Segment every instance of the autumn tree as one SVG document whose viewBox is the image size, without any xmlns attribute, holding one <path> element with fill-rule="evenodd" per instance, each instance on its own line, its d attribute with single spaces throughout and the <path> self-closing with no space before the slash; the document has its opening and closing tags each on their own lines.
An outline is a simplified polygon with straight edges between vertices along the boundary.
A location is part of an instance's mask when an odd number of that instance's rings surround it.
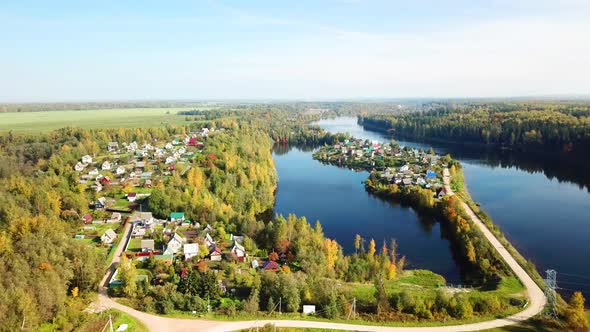
<svg viewBox="0 0 590 332">
<path fill-rule="evenodd" d="M 565 318 L 569 328 L 573 331 L 588 331 L 588 322 L 585 316 L 585 306 L 584 308 L 585 299 L 582 294 L 582 293 L 578 291 L 573 294 L 570 299 L 569 304 L 565 312 Z"/>
<path fill-rule="evenodd" d="M 371 239 L 370 243 L 369 244 L 369 248 L 367 253 L 369 260 L 371 260 L 372 261 L 376 252 L 376 245 L 374 239 Z"/>
<path fill-rule="evenodd" d="M 339 247 L 337 242 L 328 238 L 327 237 L 324 241 L 324 249 L 326 256 L 328 270 L 332 271 L 333 270 L 336 263 Z"/>
<path fill-rule="evenodd" d="M 356 234 L 354 242 L 354 246 L 357 254 L 361 246 L 362 239 L 360 235 L 358 234 Z"/>
<path fill-rule="evenodd" d="M 268 256 L 269 260 L 274 261 L 278 261 L 279 257 L 278 253 L 274 251 L 272 251 Z"/>
<path fill-rule="evenodd" d="M 126 296 L 133 297 L 135 296 L 137 290 L 137 286 L 136 281 L 137 273 L 134 261 L 130 259 L 128 259 L 124 252 L 121 256 L 120 263 L 118 267 L 118 277 L 122 284 L 122 288 L 123 292 Z"/>
<path fill-rule="evenodd" d="M 473 264 L 474 262 L 475 264 L 476 258 L 475 247 L 474 247 L 472 242 L 470 241 L 467 242 L 466 251 L 466 255 L 469 262 Z"/>
</svg>

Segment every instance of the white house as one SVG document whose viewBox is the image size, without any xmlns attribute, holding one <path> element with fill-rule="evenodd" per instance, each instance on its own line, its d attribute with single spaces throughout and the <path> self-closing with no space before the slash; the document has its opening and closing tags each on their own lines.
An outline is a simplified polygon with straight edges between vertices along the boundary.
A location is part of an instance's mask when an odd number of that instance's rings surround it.
<svg viewBox="0 0 590 332">
<path fill-rule="evenodd" d="M 175 233 L 173 237 L 169 242 L 164 253 L 165 255 L 168 254 L 176 254 L 183 245 L 185 241 L 185 239 L 181 237 L 178 233 Z"/>
<path fill-rule="evenodd" d="M 137 198 L 137 193 L 128 193 L 127 196 L 128 201 L 130 202 L 134 202 Z"/>
<path fill-rule="evenodd" d="M 138 146 L 137 142 L 133 141 L 135 142 L 131 142 L 128 146 L 127 144 L 127 151 L 130 152 L 135 152 L 133 151 L 137 150 Z"/>
<path fill-rule="evenodd" d="M 174 163 L 176 160 L 176 158 L 172 156 L 168 156 L 166 159 L 165 163 L 168 164 Z"/>
<path fill-rule="evenodd" d="M 184 244 L 183 250 L 184 252 L 186 262 L 187 261 L 191 260 L 194 257 L 198 255 L 199 248 L 198 243 L 192 243 L 190 244 Z"/>
<path fill-rule="evenodd" d="M 166 147 L 164 148 L 169 150 L 173 148 L 173 145 L 170 143 L 168 143 L 164 146 Z"/>
<path fill-rule="evenodd" d="M 85 166 L 83 163 L 79 162 L 75 165 L 74 169 L 79 172 L 83 170 Z"/>
<path fill-rule="evenodd" d="M 212 246 L 213 245 L 215 245 L 215 241 L 212 238 L 209 233 L 207 233 L 205 238 L 205 242 L 208 248 Z"/>
<path fill-rule="evenodd" d="M 107 146 L 107 151 L 109 152 L 113 152 L 118 150 L 119 149 L 119 145 L 118 142 L 109 142 Z"/>
<path fill-rule="evenodd" d="M 151 225 L 154 221 L 153 214 L 150 212 L 135 212 L 131 217 L 131 222 L 135 222 L 139 221 L 147 225 Z"/>
<path fill-rule="evenodd" d="M 217 247 L 216 246 L 211 250 L 210 255 L 210 260 L 213 261 L 221 261 L 222 259 L 222 254 L 221 250 Z"/>
<path fill-rule="evenodd" d="M 116 173 L 118 175 L 123 175 L 126 171 L 124 167 L 123 166 L 119 166 L 118 168 L 117 166 Z"/>
<path fill-rule="evenodd" d="M 164 155 L 164 151 L 162 149 L 158 148 L 154 151 L 154 157 L 158 158 L 162 158 Z"/>
<path fill-rule="evenodd" d="M 104 161 L 101 168 L 103 169 L 101 170 L 110 170 L 112 166 L 112 164 L 108 161 Z"/>
<path fill-rule="evenodd" d="M 132 232 L 131 236 L 134 238 L 142 238 L 145 236 L 146 232 L 146 228 L 142 227 L 138 225 L 135 225 Z"/>
<path fill-rule="evenodd" d="M 83 162 L 81 163 L 87 164 L 92 163 L 92 157 L 90 155 L 86 155 L 84 156 L 83 156 L 81 160 Z"/>
<path fill-rule="evenodd" d="M 99 172 L 97 168 L 95 168 L 91 169 L 88 173 L 88 175 L 94 176 L 98 176 L 99 174 Z"/>
<path fill-rule="evenodd" d="M 107 229 L 103 235 L 101 237 L 101 241 L 106 244 L 112 244 L 115 239 L 116 239 L 117 235 L 112 229 Z"/>
<path fill-rule="evenodd" d="M 155 241 L 152 239 L 145 239 L 147 240 L 142 239 L 141 242 L 141 246 L 142 252 L 151 252 L 155 251 Z"/>
<path fill-rule="evenodd" d="M 116 222 L 120 222 L 122 217 L 120 212 L 113 212 L 109 221 L 113 223 Z"/>
<path fill-rule="evenodd" d="M 236 241 L 234 241 L 234 244 L 231 250 L 232 253 L 236 255 L 237 259 L 239 262 L 243 262 L 245 260 L 246 252 L 243 246 Z"/>
<path fill-rule="evenodd" d="M 409 170 L 409 165 L 403 165 L 405 166 L 400 167 L 399 171 L 401 172 L 405 172 Z"/>
</svg>

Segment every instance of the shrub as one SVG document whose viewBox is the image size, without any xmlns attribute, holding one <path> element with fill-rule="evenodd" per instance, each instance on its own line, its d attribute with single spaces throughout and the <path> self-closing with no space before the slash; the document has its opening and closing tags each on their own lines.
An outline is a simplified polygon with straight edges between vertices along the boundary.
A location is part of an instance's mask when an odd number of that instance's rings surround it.
<svg viewBox="0 0 590 332">
<path fill-rule="evenodd" d="M 454 316 L 457 318 L 463 319 L 467 319 L 473 317 L 473 308 L 471 304 L 467 298 L 463 297 L 459 297 L 457 301 L 457 304 L 454 311 Z"/>
<path fill-rule="evenodd" d="M 158 313 L 163 314 L 168 314 L 172 312 L 174 308 L 174 304 L 172 301 L 168 300 L 161 300 L 156 303 L 156 308 Z"/>
<path fill-rule="evenodd" d="M 485 297 L 477 299 L 474 305 L 474 311 L 484 314 L 490 314 L 498 312 L 502 309 L 502 305 L 499 299 L 495 296 L 485 296 Z"/>
<path fill-rule="evenodd" d="M 410 313 L 413 313 L 416 305 L 416 300 L 412 294 L 406 291 L 402 291 L 400 294 L 400 302 L 402 309 L 403 307 L 402 311 Z"/>
</svg>

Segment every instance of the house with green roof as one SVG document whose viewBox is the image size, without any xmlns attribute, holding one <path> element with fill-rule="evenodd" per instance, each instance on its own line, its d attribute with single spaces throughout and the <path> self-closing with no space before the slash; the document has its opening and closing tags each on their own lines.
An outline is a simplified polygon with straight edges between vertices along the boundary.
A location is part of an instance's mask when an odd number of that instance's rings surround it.
<svg viewBox="0 0 590 332">
<path fill-rule="evenodd" d="M 170 215 L 170 220 L 173 222 L 181 221 L 181 222 L 185 220 L 184 212 L 172 212 Z"/>
</svg>

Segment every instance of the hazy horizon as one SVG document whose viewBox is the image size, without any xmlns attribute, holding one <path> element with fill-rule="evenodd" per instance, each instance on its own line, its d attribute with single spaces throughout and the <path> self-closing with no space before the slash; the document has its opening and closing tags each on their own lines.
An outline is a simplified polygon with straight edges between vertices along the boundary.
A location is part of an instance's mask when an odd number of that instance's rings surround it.
<svg viewBox="0 0 590 332">
<path fill-rule="evenodd" d="M 306 101 L 388 99 L 421 99 L 588 98 L 590 89 L 590 44 L 587 37 L 590 32 L 590 3 L 582 0 L 550 1 L 458 1 L 442 2 L 430 0 L 409 3 L 398 1 L 329 0 L 320 2 L 306 1 L 295 3 L 210 1 L 200 2 L 181 1 L 136 3 L 113 1 L 86 3 L 28 1 L 0 3 L 0 15 L 4 28 L 0 32 L 0 41 L 4 46 L 0 58 L 0 103 L 102 101 L 191 100 L 302 100 Z"/>
</svg>

